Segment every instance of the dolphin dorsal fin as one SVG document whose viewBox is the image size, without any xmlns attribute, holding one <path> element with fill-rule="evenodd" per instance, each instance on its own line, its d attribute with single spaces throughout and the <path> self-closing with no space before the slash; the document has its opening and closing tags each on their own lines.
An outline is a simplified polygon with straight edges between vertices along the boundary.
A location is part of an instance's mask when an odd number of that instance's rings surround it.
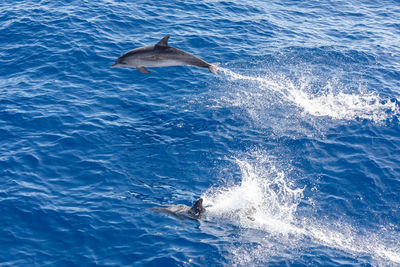
<svg viewBox="0 0 400 267">
<path fill-rule="evenodd" d="M 164 37 L 154 46 L 159 47 L 168 47 L 168 39 L 171 37 L 168 35 Z"/>
<path fill-rule="evenodd" d="M 203 199 L 201 198 L 197 200 L 193 207 L 193 208 L 198 209 L 202 209 L 203 207 L 202 202 L 203 204 Z"/>
<path fill-rule="evenodd" d="M 203 206 L 203 199 L 201 198 L 199 199 L 198 199 L 194 205 L 189 211 L 189 213 L 194 215 L 196 216 L 200 216 L 205 210 Z"/>
</svg>

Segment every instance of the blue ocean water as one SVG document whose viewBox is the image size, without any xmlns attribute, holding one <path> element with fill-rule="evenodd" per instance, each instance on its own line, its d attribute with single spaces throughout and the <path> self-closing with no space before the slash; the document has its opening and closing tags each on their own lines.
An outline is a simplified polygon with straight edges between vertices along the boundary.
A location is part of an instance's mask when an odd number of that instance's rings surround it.
<svg viewBox="0 0 400 267">
<path fill-rule="evenodd" d="M 295 1 L 228 1 L 216 0 L 182 1 L 115 0 L 81 1 L 74 0 L 52 1 L 13 0 L 0 2 L 0 229 L 0 266 L 89 266 L 196 266 L 200 265 L 235 266 L 400 266 L 400 1 Z M 188 51 L 211 63 L 221 62 L 217 77 L 205 69 L 183 66 L 151 69 L 152 74 L 146 75 L 132 69 L 110 69 L 116 58 L 130 49 L 155 43 L 168 33 L 170 45 Z M 153 207 L 180 204 L 192 205 L 199 196 L 203 198 L 207 211 L 199 221 L 184 220 L 153 211 Z"/>
</svg>

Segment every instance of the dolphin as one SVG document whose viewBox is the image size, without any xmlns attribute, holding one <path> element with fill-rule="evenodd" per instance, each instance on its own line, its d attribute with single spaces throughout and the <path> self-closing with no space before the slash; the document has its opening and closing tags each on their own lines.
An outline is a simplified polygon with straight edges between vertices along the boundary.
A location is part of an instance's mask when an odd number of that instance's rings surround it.
<svg viewBox="0 0 400 267">
<path fill-rule="evenodd" d="M 170 214 L 181 219 L 185 219 L 196 220 L 200 219 L 204 212 L 205 212 L 205 208 L 203 206 L 203 199 L 201 198 L 200 197 L 192 207 L 181 204 L 168 206 L 169 207 L 155 207 L 152 209 L 158 212 Z"/>
<path fill-rule="evenodd" d="M 118 67 L 135 67 L 139 72 L 147 74 L 152 73 L 145 67 L 160 67 L 173 66 L 190 65 L 209 69 L 211 73 L 216 74 L 219 63 L 210 64 L 203 60 L 187 52 L 170 46 L 168 44 L 169 35 L 167 35 L 154 45 L 137 48 L 129 51 L 121 56 L 116 60 L 115 64 L 111 65 L 111 68 Z"/>
</svg>

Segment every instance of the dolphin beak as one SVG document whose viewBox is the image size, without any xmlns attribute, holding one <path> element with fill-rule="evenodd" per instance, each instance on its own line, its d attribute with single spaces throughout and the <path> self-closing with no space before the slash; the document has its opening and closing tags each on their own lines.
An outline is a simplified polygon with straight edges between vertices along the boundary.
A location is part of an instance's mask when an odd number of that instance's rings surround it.
<svg viewBox="0 0 400 267">
<path fill-rule="evenodd" d="M 112 68 L 119 66 L 118 65 L 118 64 L 114 64 L 109 67 Z"/>
</svg>

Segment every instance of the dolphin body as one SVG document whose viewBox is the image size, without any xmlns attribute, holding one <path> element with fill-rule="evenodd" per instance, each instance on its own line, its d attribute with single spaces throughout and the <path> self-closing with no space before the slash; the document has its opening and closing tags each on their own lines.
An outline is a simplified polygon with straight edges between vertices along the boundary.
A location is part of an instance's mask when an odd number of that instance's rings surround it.
<svg viewBox="0 0 400 267">
<path fill-rule="evenodd" d="M 211 73 L 216 74 L 218 63 L 210 64 L 203 60 L 187 52 L 170 46 L 168 44 L 169 34 L 163 38 L 155 45 L 142 47 L 131 50 L 121 56 L 116 60 L 115 64 L 111 65 L 111 68 L 116 67 L 135 67 L 139 72 L 148 74 L 151 73 L 146 67 L 160 67 L 173 66 L 190 65 L 209 69 Z"/>
<path fill-rule="evenodd" d="M 167 206 L 169 207 L 156 207 L 152 209 L 158 212 L 170 214 L 178 218 L 183 219 L 197 220 L 201 218 L 202 214 L 205 212 L 205 208 L 203 206 L 203 199 L 201 198 L 196 201 L 196 203 L 191 207 L 182 204 Z"/>
</svg>

